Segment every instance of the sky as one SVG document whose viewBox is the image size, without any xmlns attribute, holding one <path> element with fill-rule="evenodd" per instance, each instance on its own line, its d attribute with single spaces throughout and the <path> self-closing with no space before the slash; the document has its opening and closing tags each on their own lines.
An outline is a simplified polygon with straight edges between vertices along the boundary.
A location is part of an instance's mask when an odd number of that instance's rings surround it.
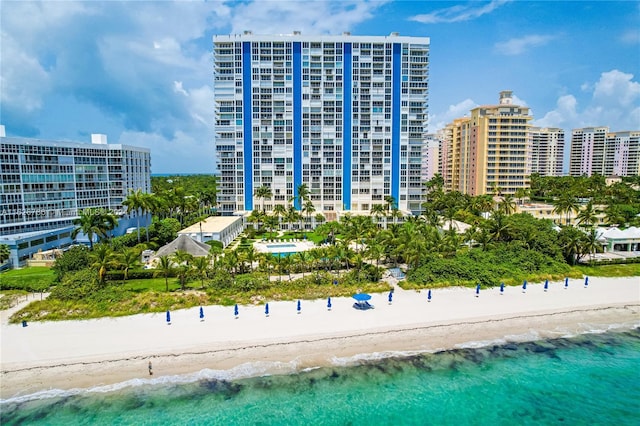
<svg viewBox="0 0 640 426">
<path fill-rule="evenodd" d="M 298 30 L 305 34 L 321 34 L 386 35 L 396 31 L 402 35 L 431 37 L 430 58 L 429 129 L 432 133 L 477 105 L 496 104 L 500 90 L 513 90 L 515 102 L 531 108 L 536 126 L 562 127 L 568 136 L 573 128 L 607 125 L 611 131 L 640 130 L 640 1 L 517 1 L 501 0 L 464 2 L 367 0 L 319 1 L 84 1 L 0 1 L 0 124 L 4 124 L 7 136 L 90 142 L 91 133 L 107 134 L 108 141 L 151 148 L 153 173 L 214 173 L 214 165 L 212 36 L 252 30 L 254 34 L 286 34 Z"/>
</svg>

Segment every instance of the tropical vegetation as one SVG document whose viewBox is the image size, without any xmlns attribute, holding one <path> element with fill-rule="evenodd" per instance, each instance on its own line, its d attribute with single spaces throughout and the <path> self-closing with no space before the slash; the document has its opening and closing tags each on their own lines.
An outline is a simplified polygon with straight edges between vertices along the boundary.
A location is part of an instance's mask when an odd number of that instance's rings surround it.
<svg viewBox="0 0 640 426">
<path fill-rule="evenodd" d="M 219 244 L 211 244 L 210 256 L 197 258 L 180 251 L 158 259 L 154 269 L 142 269 L 139 259 L 143 249 L 155 249 L 173 239 L 180 227 L 215 212 L 215 185 L 192 186 L 190 192 L 184 190 L 187 177 L 165 178 L 154 182 L 154 190 L 167 198 L 142 206 L 133 200 L 141 195 L 132 190 L 127 207 L 139 211 L 141 218 L 148 210 L 153 216 L 152 224 L 145 230 L 145 242 L 137 233 L 109 239 L 109 220 L 79 219 L 78 228 L 102 237 L 98 244 L 70 249 L 56 261 L 48 287 L 52 288 L 50 298 L 32 304 L 14 316 L 12 320 L 74 318 L 152 312 L 209 303 L 230 304 L 348 295 L 358 291 L 385 291 L 391 287 L 380 279 L 389 267 L 401 268 L 406 274 L 401 287 L 419 289 L 448 285 L 489 286 L 508 284 L 581 275 L 589 267 L 577 265 L 581 261 L 588 261 L 600 248 L 595 229 L 597 223 L 631 225 L 639 223 L 640 198 L 636 180 L 631 179 L 608 187 L 600 186 L 600 178 L 544 178 L 532 176 L 532 190 L 496 197 L 492 194 L 477 196 L 445 191 L 442 177 L 437 175 L 424 185 L 424 202 L 421 215 L 405 217 L 398 209 L 396 200 L 389 196 L 371 206 L 370 216 L 342 215 L 339 221 L 326 221 L 322 213 L 316 213 L 310 200 L 312 194 L 305 184 L 297 187 L 293 197 L 285 202 L 267 206 L 273 195 L 269 187 L 257 187 L 255 195 L 261 202 L 247 218 L 248 226 L 244 235 L 224 251 Z M 577 212 L 577 226 L 560 225 L 517 212 L 517 205 L 529 200 L 551 202 L 564 216 L 568 211 Z M 252 243 L 259 240 L 284 240 L 305 238 L 317 244 L 315 248 L 289 256 L 277 256 L 256 252 Z M 608 270 L 621 275 L 638 274 L 638 265 L 622 265 Z M 458 229 L 461 222 L 469 225 L 467 229 Z"/>
</svg>

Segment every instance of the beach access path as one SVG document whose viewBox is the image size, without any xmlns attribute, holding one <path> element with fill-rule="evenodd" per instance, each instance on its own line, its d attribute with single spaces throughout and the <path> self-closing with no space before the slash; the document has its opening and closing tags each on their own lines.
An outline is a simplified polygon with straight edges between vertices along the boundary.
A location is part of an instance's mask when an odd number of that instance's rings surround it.
<svg viewBox="0 0 640 426">
<path fill-rule="evenodd" d="M 199 319 L 199 307 L 171 312 L 171 325 L 167 324 L 165 313 L 78 321 L 32 322 L 27 326 L 2 324 L 0 328 L 0 398 L 5 398 L 50 389 L 90 388 L 135 380 L 150 380 L 147 370 L 148 361 L 153 361 L 154 381 L 174 375 L 195 373 L 204 369 L 228 370 L 261 363 L 265 366 L 261 374 L 279 373 L 278 365 L 295 365 L 296 369 L 339 364 L 352 357 L 442 350 L 459 347 L 572 335 L 586 331 L 607 330 L 615 324 L 630 328 L 640 326 L 640 277 L 612 278 L 591 277 L 587 289 L 583 280 L 572 279 L 565 290 L 563 282 L 552 282 L 545 293 L 542 284 L 529 284 L 525 292 L 519 287 L 507 287 L 502 296 L 498 288 L 482 289 L 476 298 L 475 289 L 463 288 L 433 289 L 431 302 L 427 302 L 427 292 L 396 290 L 391 305 L 386 294 L 374 294 L 371 301 L 375 309 L 364 311 L 354 310 L 352 298 L 333 298 L 330 311 L 325 300 L 302 301 L 299 313 L 296 301 L 269 302 L 269 316 L 265 315 L 264 305 L 240 306 L 237 318 L 233 307 L 203 306 L 204 320 Z"/>
</svg>

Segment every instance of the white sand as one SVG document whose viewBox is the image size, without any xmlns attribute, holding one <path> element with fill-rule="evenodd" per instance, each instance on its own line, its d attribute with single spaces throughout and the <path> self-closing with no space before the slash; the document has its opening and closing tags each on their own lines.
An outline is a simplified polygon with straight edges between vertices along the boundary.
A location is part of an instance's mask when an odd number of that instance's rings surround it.
<svg viewBox="0 0 640 426">
<path fill-rule="evenodd" d="M 195 372 L 205 368 L 224 370 L 259 361 L 286 362 L 295 361 L 299 368 L 330 364 L 337 357 L 350 357 L 357 354 L 390 351 L 420 351 L 452 348 L 457 345 L 501 339 L 520 340 L 567 335 L 617 323 L 640 325 L 640 277 L 618 278 L 591 277 L 588 288 L 584 288 L 582 280 L 570 280 L 569 288 L 565 290 L 560 282 L 551 282 L 549 291 L 544 293 L 542 284 L 529 284 L 525 294 L 520 287 L 507 287 L 501 296 L 498 288 L 483 290 L 477 298 L 473 289 L 455 288 L 432 290 L 432 302 L 427 302 L 427 292 L 396 290 L 392 304 L 387 304 L 387 294 L 374 294 L 371 302 L 376 309 L 361 312 L 352 308 L 353 300 L 348 298 L 332 298 L 333 310 L 327 311 L 326 300 L 302 301 L 302 312 L 298 315 L 295 301 L 269 303 L 270 315 L 266 318 L 263 306 L 240 306 L 239 318 L 234 318 L 233 307 L 205 306 L 205 321 L 200 321 L 198 308 L 171 312 L 172 325 L 167 325 L 164 313 L 94 320 L 32 323 L 25 327 L 3 323 L 0 329 L 0 398 L 52 388 L 66 389 L 116 383 L 135 378 L 148 378 L 147 363 L 153 361 L 154 377 Z"/>
</svg>

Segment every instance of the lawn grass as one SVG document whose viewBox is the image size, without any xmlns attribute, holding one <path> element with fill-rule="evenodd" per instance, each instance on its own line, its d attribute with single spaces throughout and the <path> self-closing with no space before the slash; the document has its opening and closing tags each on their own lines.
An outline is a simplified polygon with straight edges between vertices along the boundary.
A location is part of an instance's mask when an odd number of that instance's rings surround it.
<svg viewBox="0 0 640 426">
<path fill-rule="evenodd" d="M 632 263 L 630 264 L 622 264 L 600 265 L 590 266 L 582 265 L 574 266 L 573 269 L 586 276 L 613 277 L 640 276 L 640 263 Z"/>
<path fill-rule="evenodd" d="M 27 267 L 20 269 L 13 269 L 0 273 L 0 289 L 11 289 L 33 291 L 40 291 L 45 290 L 55 284 L 55 274 L 53 270 L 47 267 Z"/>
</svg>

